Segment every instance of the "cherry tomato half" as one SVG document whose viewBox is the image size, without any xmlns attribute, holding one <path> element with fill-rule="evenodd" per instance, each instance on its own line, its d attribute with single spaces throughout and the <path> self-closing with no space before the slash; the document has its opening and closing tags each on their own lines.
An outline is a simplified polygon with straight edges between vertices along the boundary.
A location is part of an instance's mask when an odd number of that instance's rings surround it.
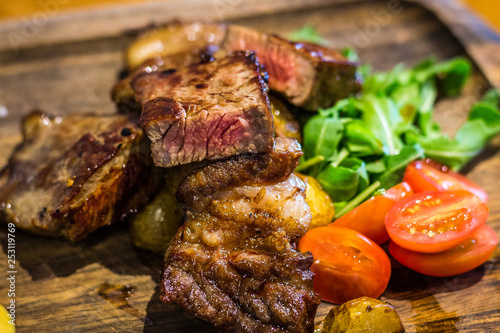
<svg viewBox="0 0 500 333">
<path fill-rule="evenodd" d="M 379 195 L 372 197 L 344 215 L 340 217 L 328 226 L 338 226 L 350 228 L 361 233 L 376 243 L 381 244 L 389 240 L 389 236 L 386 230 L 385 223 L 385 217 L 389 210 L 395 205 L 397 201 L 412 194 L 412 190 L 408 184 L 403 182 L 387 190 L 383 195 Z"/>
<path fill-rule="evenodd" d="M 479 186 L 468 179 L 464 176 L 456 172 L 450 171 L 434 162 L 429 160 L 418 160 L 410 163 L 407 167 L 403 178 L 405 182 L 409 183 L 414 192 L 418 192 L 444 190 L 466 190 L 478 196 L 483 202 L 487 203 L 488 197 L 487 193 Z"/>
<path fill-rule="evenodd" d="M 458 245 L 446 251 L 437 253 L 421 253 L 408 250 L 403 248 L 392 242 L 389 245 L 389 250 L 391 254 L 398 262 L 411 269 L 425 275 L 440 277 L 446 277 L 461 274 L 471 270 L 483 264 L 493 253 L 498 243 L 498 239 L 495 231 L 487 225 L 484 225 L 475 231 L 465 240 Z"/>
<path fill-rule="evenodd" d="M 460 191 L 438 191 L 418 193 L 403 199 L 396 203 L 386 216 L 385 225 L 392 241 L 404 248 L 418 252 L 433 253 L 444 251 L 450 249 L 464 240 L 475 230 L 484 224 L 487 218 L 489 211 L 485 203 L 468 191 Z"/>
<path fill-rule="evenodd" d="M 298 244 L 301 252 L 310 251 L 315 259 L 311 269 L 315 274 L 313 285 L 313 290 L 319 294 L 323 300 L 340 304 L 358 297 L 367 296 L 375 298 L 381 295 L 388 284 L 391 272 L 390 260 L 386 253 L 376 244 L 358 232 L 344 227 L 320 227 L 308 231 Z"/>
</svg>

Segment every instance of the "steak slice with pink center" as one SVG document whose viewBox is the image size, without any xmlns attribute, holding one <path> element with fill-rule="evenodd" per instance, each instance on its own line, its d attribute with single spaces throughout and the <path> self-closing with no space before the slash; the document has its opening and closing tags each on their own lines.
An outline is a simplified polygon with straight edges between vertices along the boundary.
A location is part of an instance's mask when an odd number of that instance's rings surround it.
<svg viewBox="0 0 500 333">
<path fill-rule="evenodd" d="M 135 93 L 135 97 L 142 107 L 140 123 L 151 141 L 152 154 L 156 166 L 167 167 L 199 161 L 206 159 L 214 160 L 242 153 L 266 152 L 272 150 L 274 130 L 272 114 L 270 108 L 264 71 L 252 52 L 236 52 L 224 58 L 204 63 L 194 64 L 183 69 L 141 74 L 132 81 L 132 87 Z"/>
<path fill-rule="evenodd" d="M 222 50 L 228 52 L 239 50 L 248 50 L 256 52 L 259 60 L 265 68 L 269 75 L 269 86 L 272 91 L 278 92 L 294 105 L 310 110 L 315 110 L 332 106 L 336 101 L 345 98 L 359 90 L 359 83 L 356 76 L 357 65 L 349 60 L 336 50 L 305 42 L 292 42 L 275 35 L 270 35 L 241 26 L 231 25 L 227 29 L 227 34 L 221 46 Z"/>
</svg>

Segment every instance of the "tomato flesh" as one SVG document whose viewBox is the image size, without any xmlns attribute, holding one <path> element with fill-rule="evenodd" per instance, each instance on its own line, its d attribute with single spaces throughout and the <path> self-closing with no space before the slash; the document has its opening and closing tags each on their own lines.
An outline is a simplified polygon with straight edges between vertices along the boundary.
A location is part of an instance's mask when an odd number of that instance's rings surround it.
<svg viewBox="0 0 500 333">
<path fill-rule="evenodd" d="M 422 253 L 404 249 L 392 241 L 389 245 L 389 252 L 398 262 L 411 269 L 422 274 L 439 277 L 446 277 L 461 274 L 471 270 L 479 266 L 489 259 L 498 244 L 498 238 L 495 231 L 487 225 L 483 225 L 471 234 L 468 238 L 449 250 L 437 253 Z"/>
<path fill-rule="evenodd" d="M 385 224 L 391 240 L 400 246 L 413 251 L 429 253 L 441 252 L 454 247 L 465 239 L 475 230 L 484 224 L 489 212 L 487 206 L 478 197 L 467 191 L 435 191 L 418 193 L 401 200 L 393 206 L 386 217 Z"/>
<path fill-rule="evenodd" d="M 450 171 L 443 167 L 439 167 L 435 162 L 422 160 L 418 160 L 410 163 L 407 167 L 403 178 L 405 182 L 407 182 L 415 192 L 446 190 L 463 190 L 468 191 L 476 195 L 486 204 L 488 200 L 488 195 L 482 188 L 468 179 L 464 176 L 456 172 Z"/>
<path fill-rule="evenodd" d="M 412 194 L 412 190 L 408 184 L 403 182 L 387 190 L 384 194 L 372 197 L 344 215 L 340 217 L 328 226 L 338 226 L 350 228 L 361 233 L 376 243 L 381 244 L 389 240 L 389 235 L 386 230 L 385 223 L 385 217 L 390 209 L 395 205 L 397 201 Z"/>
<path fill-rule="evenodd" d="M 310 270 L 315 273 L 313 285 L 313 290 L 320 295 L 323 300 L 334 303 L 340 304 L 358 297 L 367 296 L 376 298 L 382 294 L 388 284 L 391 272 L 390 260 L 385 252 L 376 244 L 358 232 L 347 228 L 335 226 L 331 227 L 320 227 L 308 231 L 299 243 L 299 250 L 303 252 L 310 251 L 315 259 Z"/>
</svg>

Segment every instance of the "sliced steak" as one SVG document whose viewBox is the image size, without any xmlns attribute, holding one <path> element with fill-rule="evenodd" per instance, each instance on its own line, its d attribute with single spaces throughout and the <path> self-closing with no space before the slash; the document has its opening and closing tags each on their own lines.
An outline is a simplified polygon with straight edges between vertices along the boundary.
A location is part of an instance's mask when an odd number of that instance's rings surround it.
<svg viewBox="0 0 500 333">
<path fill-rule="evenodd" d="M 111 98 L 116 104 L 120 113 L 128 113 L 132 112 L 140 114 L 142 108 L 135 99 L 134 92 L 131 86 L 133 79 L 143 73 L 151 73 L 159 71 L 176 70 L 184 68 L 192 64 L 210 61 L 213 60 L 212 54 L 218 48 L 207 46 L 202 48 L 194 48 L 163 56 L 158 56 L 145 60 L 142 64 L 132 71 L 124 78 L 118 81 L 114 86 L 111 92 Z"/>
<path fill-rule="evenodd" d="M 304 196 L 304 183 L 292 173 L 301 155 L 300 147 L 295 140 L 278 138 L 275 149 L 271 153 L 249 154 L 237 156 L 211 164 L 196 171 L 181 182 L 177 193 L 179 201 L 187 208 L 186 220 L 171 242 L 166 252 L 164 268 L 160 282 L 161 299 L 166 302 L 175 302 L 194 315 L 214 325 L 223 332 L 313 332 L 315 314 L 321 298 L 312 291 L 313 273 L 309 270 L 314 258 L 309 254 L 302 254 L 297 251 L 297 243 L 307 230 L 311 217 Z"/>
<path fill-rule="evenodd" d="M 242 26 L 230 25 L 227 29 L 227 34 L 220 49 L 230 52 L 237 50 L 248 50 L 255 51 L 259 60 L 264 66 L 269 75 L 269 89 L 279 92 L 293 104 L 311 110 L 332 106 L 337 100 L 347 97 L 359 89 L 359 84 L 356 77 L 356 64 L 349 62 L 340 52 L 309 43 L 295 43 L 274 35 L 265 34 Z"/>
<path fill-rule="evenodd" d="M 142 206 L 156 189 L 161 175 L 159 170 L 155 170 L 150 154 L 148 141 L 140 127 L 123 115 L 104 116 L 86 115 L 71 115 L 64 118 L 49 116 L 38 111 L 26 117 L 23 123 L 24 140 L 14 151 L 7 164 L 0 174 L 0 220 L 13 223 L 20 228 L 39 234 L 51 236 L 62 236 L 72 241 L 80 240 L 99 227 L 110 224 Z"/>
<path fill-rule="evenodd" d="M 247 50 L 256 52 L 259 60 L 264 66 L 269 75 L 269 88 L 283 95 L 290 103 L 306 109 L 313 110 L 330 107 L 338 100 L 349 96 L 359 90 L 359 83 L 356 76 L 357 64 L 351 62 L 338 51 L 310 43 L 296 43 L 274 35 L 270 35 L 241 26 L 209 23 L 175 23 L 162 28 L 157 28 L 139 37 L 127 50 L 128 65 L 130 70 L 134 70 L 147 59 L 157 59 L 166 58 L 198 49 L 210 47 L 221 48 L 216 57 L 220 58 L 236 50 Z"/>
<path fill-rule="evenodd" d="M 136 99 L 143 108 L 140 119 L 140 124 L 151 141 L 151 149 L 156 166 L 168 167 L 207 159 L 214 160 L 237 154 L 252 152 L 267 152 L 273 147 L 273 119 L 267 94 L 267 85 L 264 77 L 265 73 L 261 68 L 253 53 L 237 52 L 224 58 L 206 63 L 194 64 L 177 71 L 173 70 L 151 73 L 145 73 L 135 78 L 132 83 Z"/>
</svg>

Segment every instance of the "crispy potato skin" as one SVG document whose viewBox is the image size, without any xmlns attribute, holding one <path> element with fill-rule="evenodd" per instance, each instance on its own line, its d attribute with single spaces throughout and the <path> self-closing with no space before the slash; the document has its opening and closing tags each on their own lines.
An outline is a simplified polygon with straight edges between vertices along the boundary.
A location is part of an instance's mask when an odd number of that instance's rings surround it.
<svg viewBox="0 0 500 333">
<path fill-rule="evenodd" d="M 366 332 L 389 333 L 401 333 L 405 331 L 400 319 L 391 303 L 368 297 L 362 297 L 347 302 L 337 307 L 331 309 L 324 321 L 321 333 L 357 333 Z"/>
<path fill-rule="evenodd" d="M 329 196 L 322 188 L 318 181 L 312 177 L 304 175 L 297 173 L 298 176 L 303 180 L 306 185 L 305 193 L 306 197 L 306 201 L 309 206 L 311 211 L 312 219 L 310 224 L 309 229 L 325 226 L 331 223 L 333 219 L 335 214 L 335 210 L 334 205 L 332 200 Z"/>
</svg>

